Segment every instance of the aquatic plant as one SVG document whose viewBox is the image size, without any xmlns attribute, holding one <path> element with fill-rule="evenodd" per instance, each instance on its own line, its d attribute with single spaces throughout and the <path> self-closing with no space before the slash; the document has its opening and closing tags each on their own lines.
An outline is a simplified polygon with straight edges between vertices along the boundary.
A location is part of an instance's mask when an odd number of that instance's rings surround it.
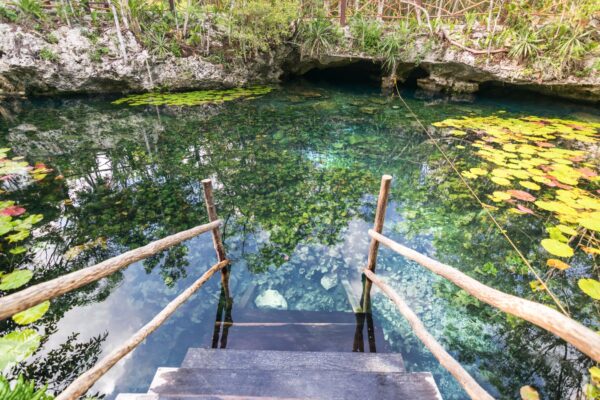
<svg viewBox="0 0 600 400">
<path fill-rule="evenodd" d="M 126 104 L 132 106 L 147 105 L 188 106 L 194 106 L 208 104 L 220 104 L 224 102 L 242 99 L 252 99 L 271 92 L 274 88 L 266 86 L 256 86 L 247 88 L 237 88 L 221 90 L 208 90 L 177 93 L 148 93 L 136 95 L 131 95 L 117 100 L 112 103 L 117 105 Z"/>
<path fill-rule="evenodd" d="M 34 381 L 26 381 L 21 374 L 14 382 L 10 382 L 0 374 L 0 399 L 7 400 L 52 400 L 54 397 L 46 393 L 46 387 L 35 390 L 36 385 Z"/>
<path fill-rule="evenodd" d="M 541 246 L 552 256 L 567 259 L 571 258 L 577 249 L 592 256 L 600 254 L 600 201 L 597 189 L 600 179 L 591 155 L 583 150 L 573 150 L 560 147 L 561 143 L 569 141 L 592 144 L 598 143 L 598 134 L 600 123 L 534 117 L 506 118 L 498 116 L 450 119 L 432 124 L 437 127 L 452 128 L 449 133 L 456 136 L 472 135 L 472 145 L 477 149 L 476 154 L 488 163 L 462 172 L 463 177 L 472 180 L 488 178 L 496 189 L 487 197 L 496 205 L 506 204 L 512 207 L 509 211 L 522 215 L 545 215 L 550 218 L 546 228 L 549 237 L 541 240 Z M 600 282 L 594 278 L 579 278 L 578 287 L 593 299 L 600 300 Z M 562 271 L 570 268 L 566 262 L 558 259 L 547 259 L 546 266 Z M 538 282 L 532 282 L 532 290 L 539 290 Z M 514 186 L 519 190 L 502 190 Z"/>
</svg>

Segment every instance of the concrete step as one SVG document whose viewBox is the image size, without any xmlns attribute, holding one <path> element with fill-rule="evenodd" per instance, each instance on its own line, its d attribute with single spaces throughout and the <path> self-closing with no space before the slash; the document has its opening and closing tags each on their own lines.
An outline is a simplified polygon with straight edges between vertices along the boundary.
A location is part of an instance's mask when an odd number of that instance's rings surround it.
<svg viewBox="0 0 600 400">
<path fill-rule="evenodd" d="M 250 398 L 277 398 L 294 399 L 363 400 L 367 398 L 382 400 L 392 399 L 397 400 L 437 400 L 442 398 L 430 373 L 366 372 L 348 371 L 302 370 L 222 370 L 194 368 L 160 368 L 153 381 L 149 393 L 158 394 L 160 400 L 190 399 L 196 396 L 216 396 Z"/>
<path fill-rule="evenodd" d="M 311 370 L 381 372 L 405 372 L 402 356 L 397 353 L 370 353 L 348 352 L 303 352 L 287 351 L 212 349 L 190 348 L 181 366 L 183 368 L 200 368 L 212 370 L 229 370 L 233 369 L 240 370 Z"/>
</svg>

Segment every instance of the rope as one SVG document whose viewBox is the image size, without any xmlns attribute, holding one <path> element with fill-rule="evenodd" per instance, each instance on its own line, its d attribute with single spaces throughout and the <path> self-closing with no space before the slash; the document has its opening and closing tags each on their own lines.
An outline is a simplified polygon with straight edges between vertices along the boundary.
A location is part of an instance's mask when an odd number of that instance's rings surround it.
<svg viewBox="0 0 600 400">
<path fill-rule="evenodd" d="M 458 170 L 455 165 L 450 159 L 432 136 L 427 129 L 401 95 L 398 87 L 396 83 L 395 87 L 398 95 L 403 104 L 432 142 L 466 187 L 498 229 L 511 246 L 516 252 L 536 279 L 540 283 L 542 287 L 550 296 L 564 315 L 569 316 L 569 314 L 555 294 L 551 291 L 539 274 L 528 261 L 500 224 L 480 199 L 479 197 Z"/>
</svg>

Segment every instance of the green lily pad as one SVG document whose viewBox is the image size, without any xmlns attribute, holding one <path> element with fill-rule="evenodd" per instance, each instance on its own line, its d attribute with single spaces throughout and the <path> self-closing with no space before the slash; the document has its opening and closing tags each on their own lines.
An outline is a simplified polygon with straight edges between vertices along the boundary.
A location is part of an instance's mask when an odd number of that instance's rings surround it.
<svg viewBox="0 0 600 400">
<path fill-rule="evenodd" d="M 49 301 L 45 301 L 37 305 L 19 313 L 15 314 L 12 318 L 17 324 L 22 325 L 26 325 L 34 322 L 40 319 L 47 311 L 49 309 L 50 303 Z"/>
<path fill-rule="evenodd" d="M 34 329 L 27 329 L 20 331 L 13 331 L 4 336 L 0 337 L 0 370 L 2 370 L 26 359 L 36 351 L 40 345 L 41 341 L 41 337 Z"/>
</svg>

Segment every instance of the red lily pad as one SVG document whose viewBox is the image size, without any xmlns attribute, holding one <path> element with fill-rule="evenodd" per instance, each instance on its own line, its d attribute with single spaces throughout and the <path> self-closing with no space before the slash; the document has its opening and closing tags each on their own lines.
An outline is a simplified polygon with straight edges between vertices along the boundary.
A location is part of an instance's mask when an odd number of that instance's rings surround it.
<svg viewBox="0 0 600 400">
<path fill-rule="evenodd" d="M 519 204 L 517 206 L 517 210 L 522 213 L 525 214 L 534 214 L 534 211 L 526 207 Z"/>
<path fill-rule="evenodd" d="M 532 202 L 536 200 L 536 197 L 525 191 L 519 190 L 507 190 L 507 194 L 508 193 L 513 197 L 517 199 L 529 202 Z"/>
<path fill-rule="evenodd" d="M 585 167 L 582 168 L 580 168 L 576 170 L 581 173 L 584 178 L 590 180 L 598 175 L 595 171 L 589 168 Z"/>
<path fill-rule="evenodd" d="M 0 211 L 0 215 L 9 216 L 18 216 L 26 212 L 25 208 L 14 205 L 12 206 L 7 207 Z"/>
</svg>

